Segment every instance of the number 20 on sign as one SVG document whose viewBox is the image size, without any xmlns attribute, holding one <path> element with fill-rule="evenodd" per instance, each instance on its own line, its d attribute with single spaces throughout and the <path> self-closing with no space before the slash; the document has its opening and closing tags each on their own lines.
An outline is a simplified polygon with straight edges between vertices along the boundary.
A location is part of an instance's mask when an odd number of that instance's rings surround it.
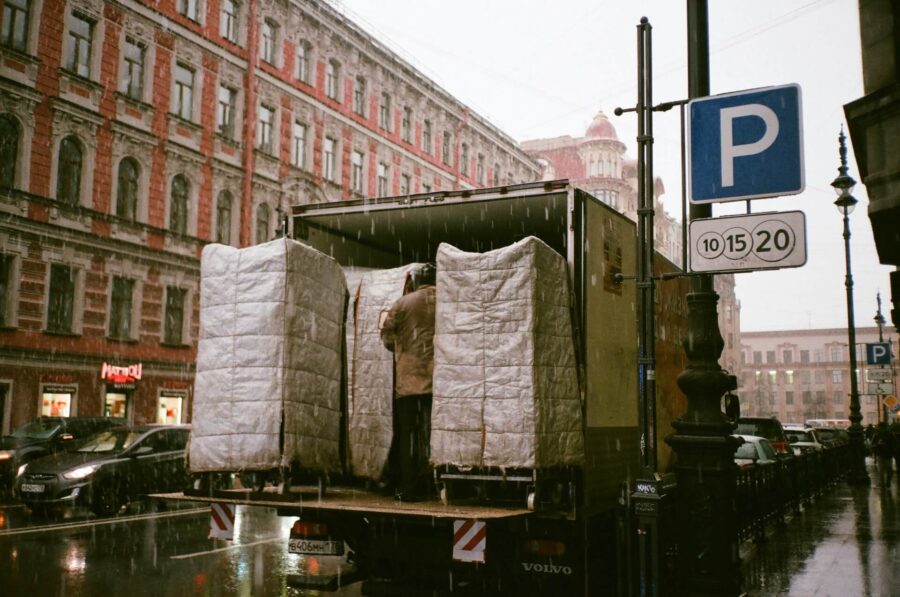
<svg viewBox="0 0 900 597">
<path fill-rule="evenodd" d="M 691 270 L 697 272 L 724 271 L 744 271 L 804 266 L 806 260 L 805 217 L 801 211 L 788 212 L 756 214 L 696 220 L 690 223 Z"/>
</svg>

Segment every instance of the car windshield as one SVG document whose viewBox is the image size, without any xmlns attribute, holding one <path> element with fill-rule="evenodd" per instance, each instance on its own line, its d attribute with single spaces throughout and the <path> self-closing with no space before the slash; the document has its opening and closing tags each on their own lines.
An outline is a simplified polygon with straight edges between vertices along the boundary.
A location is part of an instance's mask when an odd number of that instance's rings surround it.
<svg viewBox="0 0 900 597">
<path fill-rule="evenodd" d="M 746 442 L 738 447 L 735 453 L 735 458 L 743 459 L 747 459 L 758 460 L 758 455 L 756 445 L 752 442 Z"/>
<path fill-rule="evenodd" d="M 805 431 L 790 430 L 786 432 L 789 442 L 793 443 L 802 442 L 813 442 L 814 440 L 812 436 L 809 432 Z"/>
<path fill-rule="evenodd" d="M 78 448 L 77 452 L 106 453 L 116 453 L 124 450 L 134 443 L 139 434 L 127 429 L 122 428 L 120 429 L 111 429 L 94 435 Z"/>
<path fill-rule="evenodd" d="M 22 439 L 46 439 L 50 437 L 59 429 L 61 425 L 59 421 L 42 419 L 36 419 L 25 424 L 14 431 L 11 436 Z"/>
</svg>

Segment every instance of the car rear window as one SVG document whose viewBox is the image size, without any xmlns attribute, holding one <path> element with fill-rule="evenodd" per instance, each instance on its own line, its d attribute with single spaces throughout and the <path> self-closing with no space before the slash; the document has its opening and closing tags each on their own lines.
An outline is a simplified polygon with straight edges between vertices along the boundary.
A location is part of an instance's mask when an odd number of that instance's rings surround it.
<svg viewBox="0 0 900 597">
<path fill-rule="evenodd" d="M 771 441 L 784 441 L 784 437 L 781 433 L 780 427 L 777 421 L 764 419 L 751 421 L 739 420 L 736 433 L 747 435 L 755 435 L 763 437 Z"/>
<path fill-rule="evenodd" d="M 758 460 L 758 455 L 757 450 L 755 444 L 752 442 L 747 442 L 738 447 L 735 453 L 735 458 Z"/>
</svg>

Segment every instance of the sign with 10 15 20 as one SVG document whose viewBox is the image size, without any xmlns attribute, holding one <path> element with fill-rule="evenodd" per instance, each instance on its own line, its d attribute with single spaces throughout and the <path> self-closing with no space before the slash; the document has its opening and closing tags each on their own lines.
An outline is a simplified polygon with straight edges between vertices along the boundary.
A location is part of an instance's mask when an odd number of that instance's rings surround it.
<svg viewBox="0 0 900 597">
<path fill-rule="evenodd" d="M 789 211 L 700 219 L 690 222 L 690 269 L 694 272 L 705 272 L 774 269 L 803 266 L 806 260 L 805 215 L 800 211 Z"/>
</svg>

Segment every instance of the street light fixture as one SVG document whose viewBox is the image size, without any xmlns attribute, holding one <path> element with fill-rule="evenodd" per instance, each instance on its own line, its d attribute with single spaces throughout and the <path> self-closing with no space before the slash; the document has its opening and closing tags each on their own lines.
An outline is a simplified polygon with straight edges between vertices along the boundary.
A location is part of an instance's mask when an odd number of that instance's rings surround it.
<svg viewBox="0 0 900 597">
<path fill-rule="evenodd" d="M 831 184 L 839 197 L 834 203 L 842 215 L 846 273 L 845 279 L 847 310 L 849 355 L 850 359 L 850 411 L 849 415 L 850 427 L 848 431 L 851 455 L 848 481 L 852 484 L 869 484 L 870 480 L 866 471 L 863 432 L 858 386 L 854 313 L 853 300 L 853 284 L 851 268 L 849 216 L 859 201 L 850 194 L 857 183 L 847 172 L 847 156 L 846 139 L 842 127 L 839 137 L 839 152 L 841 164 L 839 168 L 839 175 Z"/>
</svg>

